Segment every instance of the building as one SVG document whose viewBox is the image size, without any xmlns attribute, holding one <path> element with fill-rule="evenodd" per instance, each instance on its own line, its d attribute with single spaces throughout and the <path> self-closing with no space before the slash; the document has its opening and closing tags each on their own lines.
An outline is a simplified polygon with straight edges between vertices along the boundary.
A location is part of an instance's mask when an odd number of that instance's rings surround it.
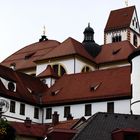
<svg viewBox="0 0 140 140">
<path fill-rule="evenodd" d="M 82 43 L 70 37 L 61 43 L 55 40 L 50 40 L 44 34 L 39 41 L 39 42 L 29 45 L 16 52 L 1 62 L 0 69 L 0 95 L 3 103 L 0 108 L 3 113 L 2 115 L 6 117 L 10 121 L 16 121 L 20 123 L 27 119 L 27 117 L 35 124 L 45 124 L 52 123 L 53 119 L 52 114 L 58 112 L 60 121 L 66 121 L 70 116 L 76 119 L 80 118 L 83 116 L 87 119 L 98 112 L 122 113 L 125 114 L 136 113 L 136 114 L 140 113 L 139 109 L 135 106 L 133 104 L 138 101 L 140 97 L 138 93 L 139 89 L 138 83 L 139 79 L 139 54 L 140 38 L 140 27 L 135 6 L 133 6 L 111 11 L 104 32 L 104 45 L 98 45 L 94 39 L 94 30 L 90 27 L 90 23 L 84 30 L 84 39 Z M 128 56 L 130 58 L 131 64 L 128 60 Z"/>
</svg>

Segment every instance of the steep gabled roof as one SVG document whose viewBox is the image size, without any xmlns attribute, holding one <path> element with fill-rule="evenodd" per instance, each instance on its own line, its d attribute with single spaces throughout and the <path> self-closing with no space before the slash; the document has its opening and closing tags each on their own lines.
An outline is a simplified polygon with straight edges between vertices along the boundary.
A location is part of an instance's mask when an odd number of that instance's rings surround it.
<svg viewBox="0 0 140 140">
<path fill-rule="evenodd" d="M 118 29 L 127 28 L 130 26 L 131 21 L 135 8 L 135 6 L 130 6 L 132 7 L 128 7 L 120 9 L 119 9 L 112 11 L 111 12 L 108 19 L 106 26 L 104 30 L 105 32 Z"/>
<path fill-rule="evenodd" d="M 42 56 L 45 55 L 50 51 L 54 49 L 54 48 L 60 44 L 60 42 L 53 40 L 48 40 L 46 41 L 39 42 L 26 46 L 13 54 L 4 60 L 1 64 L 5 66 L 10 67 L 11 64 L 14 63 L 16 67 L 16 70 L 20 70 L 24 69 L 35 68 L 36 64 L 33 62 Z"/>
<path fill-rule="evenodd" d="M 122 42 L 117 42 L 103 45 L 100 53 L 99 54 L 94 60 L 97 64 L 107 63 L 111 62 L 120 61 L 127 60 L 129 55 L 135 50 L 134 46 L 128 41 L 120 41 Z"/>
<path fill-rule="evenodd" d="M 51 66 L 52 65 L 48 65 L 45 70 L 38 75 L 37 76 L 37 77 L 42 78 L 51 77 L 58 78 L 58 75 L 56 74 Z"/>
<path fill-rule="evenodd" d="M 82 44 L 83 43 L 81 43 L 70 37 L 67 39 L 58 46 L 51 51 L 45 55 L 39 58 L 38 61 L 40 61 L 52 58 L 65 57 L 63 56 L 77 55 L 82 56 L 82 57 L 91 61 L 93 61 L 93 59 L 84 48 Z"/>
<path fill-rule="evenodd" d="M 118 129 L 123 129 L 128 131 L 129 129 L 129 132 L 136 130 L 135 132 L 140 132 L 140 116 L 138 115 L 119 114 L 115 113 L 103 113 L 99 112 L 91 117 L 87 122 L 86 126 L 72 139 L 75 140 L 86 140 L 84 139 L 91 140 L 102 140 L 100 139 L 107 140 L 112 140 L 111 133 L 112 135 L 112 132 Z"/>
<path fill-rule="evenodd" d="M 104 100 L 113 99 L 127 98 L 131 98 L 131 94 L 130 77 L 130 68 L 128 67 L 124 67 L 120 68 L 116 68 L 107 70 L 101 70 L 85 73 L 66 75 L 63 76 L 58 80 L 56 82 L 44 95 L 42 99 L 43 104 L 52 105 L 62 104 L 71 103 L 90 101 Z"/>
</svg>

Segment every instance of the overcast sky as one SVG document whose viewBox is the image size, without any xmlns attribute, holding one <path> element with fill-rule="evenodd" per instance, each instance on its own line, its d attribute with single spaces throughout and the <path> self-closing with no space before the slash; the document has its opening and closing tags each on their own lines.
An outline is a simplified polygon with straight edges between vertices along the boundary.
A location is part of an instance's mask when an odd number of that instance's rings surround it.
<svg viewBox="0 0 140 140">
<path fill-rule="evenodd" d="M 0 0 L 0 61 L 1 61 L 16 51 L 25 46 L 38 41 L 41 36 L 43 32 L 43 26 L 46 25 L 46 34 L 49 39 L 57 40 L 61 42 L 68 38 L 68 37 L 72 37 L 81 42 L 83 41 L 83 32 L 85 28 L 88 24 L 89 21 L 92 28 L 93 27 L 95 34 L 94 38 L 97 44 L 103 44 L 103 36 L 104 28 L 110 12 L 112 10 L 125 7 L 125 0 Z M 136 6 L 139 20 L 140 20 L 140 0 L 129 0 L 129 6 L 134 5 Z"/>
</svg>

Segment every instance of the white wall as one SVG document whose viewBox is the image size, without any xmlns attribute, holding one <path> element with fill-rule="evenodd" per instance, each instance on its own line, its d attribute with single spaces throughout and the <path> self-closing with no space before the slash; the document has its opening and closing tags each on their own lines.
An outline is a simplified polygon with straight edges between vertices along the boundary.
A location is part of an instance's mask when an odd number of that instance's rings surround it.
<svg viewBox="0 0 140 140">
<path fill-rule="evenodd" d="M 90 64 L 88 61 L 86 62 L 79 58 L 75 58 L 73 57 L 69 59 L 62 59 L 58 61 L 54 61 L 49 63 L 49 65 L 60 64 L 65 68 L 67 74 L 73 74 L 74 72 L 75 71 L 75 74 L 76 73 L 80 73 L 82 69 L 84 66 L 88 66 L 93 70 L 95 69 L 93 64 Z M 45 63 L 37 64 L 36 72 L 36 76 L 37 75 L 44 71 L 46 68 L 48 64 L 47 62 Z M 74 71 L 74 64 L 75 65 L 75 69 Z"/>
<path fill-rule="evenodd" d="M 107 44 L 112 43 L 112 37 L 117 35 L 121 35 L 122 39 L 123 42 L 123 40 L 127 40 L 127 30 L 121 30 L 113 32 L 105 33 L 106 43 Z"/>
<path fill-rule="evenodd" d="M 85 104 L 91 104 L 92 106 L 92 115 L 98 112 L 107 112 L 107 103 L 106 101 L 104 102 L 98 102 L 92 103 L 94 102 L 81 104 L 67 105 L 70 106 L 71 113 L 74 118 L 74 119 L 83 117 L 84 116 L 85 118 L 89 118 L 91 116 L 85 116 Z M 110 102 L 114 102 L 114 112 L 117 113 L 130 114 L 130 101 L 129 99 L 127 100 L 115 100 Z M 55 106 L 57 107 L 52 107 L 52 115 L 56 110 L 59 115 L 59 120 L 62 121 L 66 120 L 66 118 L 64 118 L 64 106 Z M 52 119 L 45 119 L 46 114 L 45 110 L 47 109 L 45 107 L 44 110 L 44 121 L 45 123 L 49 123 L 52 122 Z"/>
<path fill-rule="evenodd" d="M 140 56 L 136 56 L 138 57 L 133 58 L 132 63 L 132 69 L 131 78 L 132 88 L 133 86 L 132 91 L 132 101 L 131 101 L 132 103 L 136 101 L 140 100 Z M 136 114 L 140 114 L 140 101 L 139 103 L 135 103 L 135 104 L 131 106 L 132 108 L 133 113 Z"/>
<path fill-rule="evenodd" d="M 11 100 L 6 98 L 0 97 L 3 99 L 7 100 L 9 103 L 9 107 L 8 111 L 3 114 L 4 115 L 6 115 L 7 120 L 12 121 L 23 121 L 27 118 L 25 117 L 29 117 L 33 122 L 40 123 L 42 122 L 42 113 L 40 109 L 39 111 L 39 119 L 35 119 L 34 116 L 34 107 L 35 106 L 23 103 L 24 104 L 25 104 L 25 115 L 20 115 L 20 102 L 19 101 Z M 10 101 L 15 101 L 16 102 L 15 109 L 15 113 L 10 112 Z"/>
</svg>

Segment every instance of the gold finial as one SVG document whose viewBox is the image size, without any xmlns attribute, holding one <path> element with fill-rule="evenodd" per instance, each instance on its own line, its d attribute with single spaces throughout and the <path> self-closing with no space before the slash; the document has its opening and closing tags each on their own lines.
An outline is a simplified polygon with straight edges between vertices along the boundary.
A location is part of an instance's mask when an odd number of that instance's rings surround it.
<svg viewBox="0 0 140 140">
<path fill-rule="evenodd" d="M 46 33 L 46 28 L 47 27 L 43 26 L 43 34 L 45 37 Z"/>
<path fill-rule="evenodd" d="M 128 6 L 128 0 L 125 0 L 125 4 L 127 8 Z"/>
</svg>

